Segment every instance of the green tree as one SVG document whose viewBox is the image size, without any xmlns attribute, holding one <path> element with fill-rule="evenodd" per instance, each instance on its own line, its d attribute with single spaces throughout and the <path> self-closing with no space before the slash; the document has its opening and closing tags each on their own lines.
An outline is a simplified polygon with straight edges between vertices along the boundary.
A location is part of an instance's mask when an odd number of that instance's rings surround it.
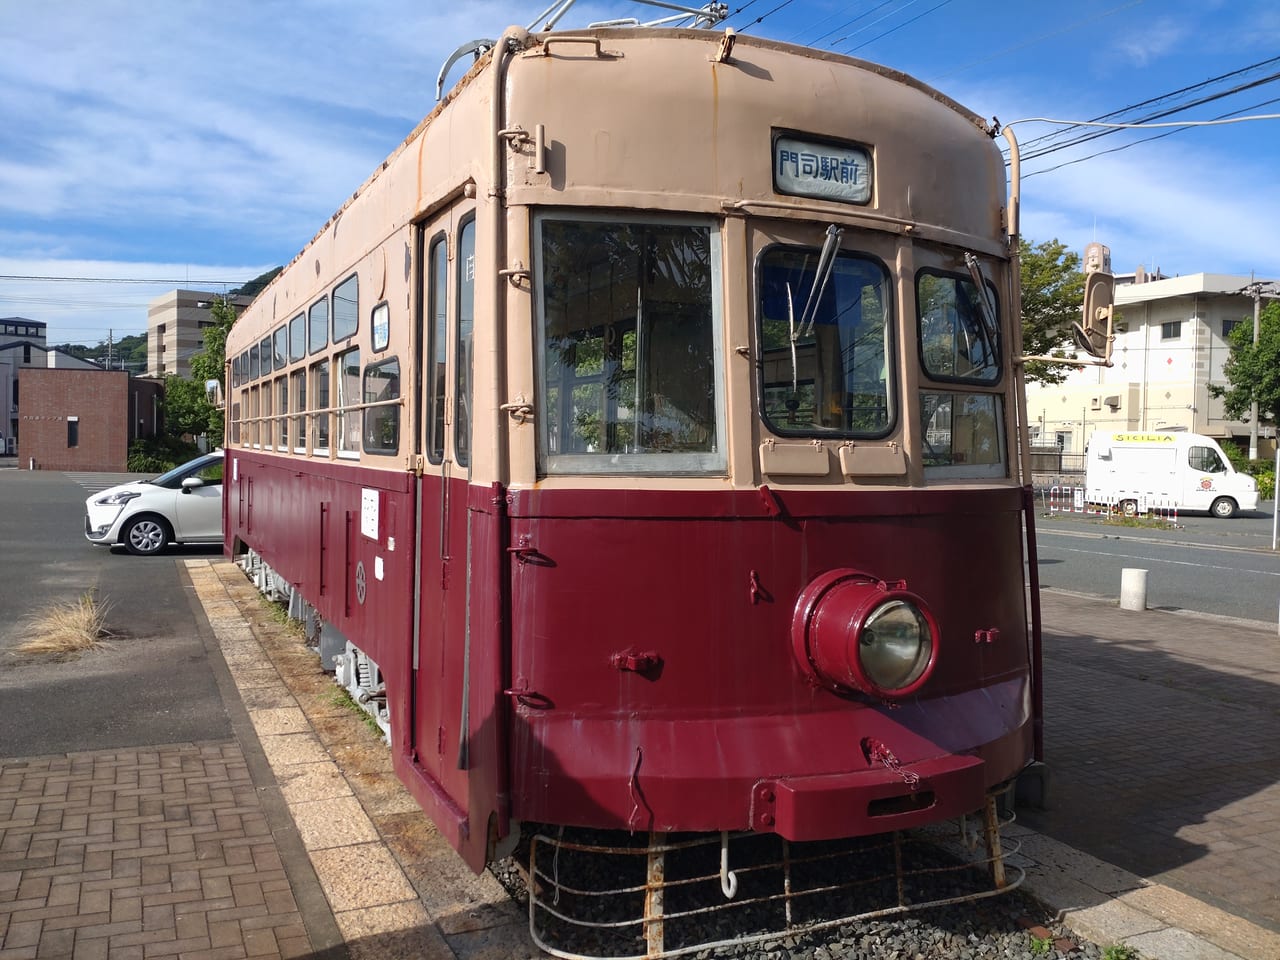
<svg viewBox="0 0 1280 960">
<path fill-rule="evenodd" d="M 1025 355 L 1074 356 L 1074 351 L 1066 352 L 1072 340 L 1072 323 L 1081 319 L 1084 278 L 1081 268 L 1081 257 L 1056 239 L 1034 245 L 1021 238 L 1020 243 L 1020 266 L 1022 290 L 1022 317 L 1023 351 Z M 1026 379 L 1051 384 L 1063 383 L 1069 370 L 1067 366 L 1035 361 L 1026 364 Z"/>
<path fill-rule="evenodd" d="M 218 297 L 213 301 L 208 313 L 213 325 L 203 328 L 203 349 L 191 357 L 191 377 L 186 379 L 171 375 L 165 378 L 165 432 L 175 438 L 205 435 L 214 443 L 221 443 L 224 429 L 223 412 L 209 401 L 206 385 L 208 381 L 216 381 L 225 388 L 225 348 L 227 335 L 237 317 L 236 309 L 226 298 Z"/>
<path fill-rule="evenodd" d="M 165 432 L 175 439 L 188 435 L 194 437 L 206 434 L 216 439 L 220 437 L 221 416 L 219 411 L 208 402 L 203 381 L 169 375 L 165 377 L 163 406 Z"/>
<path fill-rule="evenodd" d="M 1260 312 L 1258 343 L 1254 345 L 1252 316 L 1243 319 L 1229 335 L 1230 353 L 1222 368 L 1229 386 L 1210 384 L 1209 389 L 1212 396 L 1224 399 L 1224 413 L 1229 419 L 1248 420 L 1253 402 L 1258 404 L 1259 420 L 1268 420 L 1274 423 L 1280 422 L 1280 302 L 1272 301 Z"/>
</svg>

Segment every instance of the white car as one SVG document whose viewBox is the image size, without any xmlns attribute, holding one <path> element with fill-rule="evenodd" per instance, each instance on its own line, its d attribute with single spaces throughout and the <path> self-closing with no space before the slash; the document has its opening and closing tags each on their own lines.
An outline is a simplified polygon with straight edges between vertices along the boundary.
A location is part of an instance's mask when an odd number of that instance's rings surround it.
<svg viewBox="0 0 1280 960">
<path fill-rule="evenodd" d="M 136 481 L 113 487 L 90 496 L 86 501 L 85 536 L 93 543 L 109 546 L 122 543 L 134 555 L 154 555 L 171 543 L 196 544 L 222 542 L 223 450 L 217 450 L 175 468 L 152 480 Z"/>
</svg>

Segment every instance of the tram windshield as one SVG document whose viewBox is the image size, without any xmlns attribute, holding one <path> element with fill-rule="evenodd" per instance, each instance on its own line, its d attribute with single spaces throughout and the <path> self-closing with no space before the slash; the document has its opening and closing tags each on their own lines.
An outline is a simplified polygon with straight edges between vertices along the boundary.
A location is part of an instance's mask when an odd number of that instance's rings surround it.
<svg viewBox="0 0 1280 960">
<path fill-rule="evenodd" d="M 708 225 L 561 219 L 548 216 L 539 219 L 542 466 L 549 473 L 650 472 L 695 473 L 725 470 L 721 406 L 718 235 Z"/>
<path fill-rule="evenodd" d="M 778 435 L 875 437 L 885 435 L 892 427 L 891 336 L 888 271 L 872 258 L 844 252 L 837 254 L 824 284 L 818 283 L 821 254 L 815 249 L 776 247 L 765 252 L 760 265 L 760 297 L 763 417 L 770 429 Z"/>
</svg>

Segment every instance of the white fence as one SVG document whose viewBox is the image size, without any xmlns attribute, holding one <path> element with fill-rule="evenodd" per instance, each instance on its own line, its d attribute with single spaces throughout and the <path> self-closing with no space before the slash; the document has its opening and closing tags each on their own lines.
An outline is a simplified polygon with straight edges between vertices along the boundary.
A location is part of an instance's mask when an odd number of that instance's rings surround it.
<svg viewBox="0 0 1280 960">
<path fill-rule="evenodd" d="M 1042 492 L 1047 513 L 1066 513 L 1105 516 L 1145 517 L 1176 526 L 1178 513 L 1176 504 L 1169 499 L 1143 493 L 1113 495 L 1100 502 L 1097 498 L 1087 499 L 1084 486 L 1052 485 Z"/>
</svg>

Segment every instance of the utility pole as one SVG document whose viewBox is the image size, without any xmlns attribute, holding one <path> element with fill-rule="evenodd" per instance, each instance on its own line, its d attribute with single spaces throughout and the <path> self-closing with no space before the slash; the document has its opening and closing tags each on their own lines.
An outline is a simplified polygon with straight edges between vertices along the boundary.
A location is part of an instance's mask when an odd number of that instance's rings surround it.
<svg viewBox="0 0 1280 960">
<path fill-rule="evenodd" d="M 1275 296 L 1277 292 L 1273 283 L 1255 281 L 1251 272 L 1251 283 L 1240 292 L 1253 298 L 1253 344 L 1256 350 L 1260 335 L 1260 301 L 1264 294 Z M 1258 442 L 1259 430 L 1258 426 L 1259 412 L 1258 404 L 1256 398 L 1251 402 L 1250 415 L 1250 434 L 1249 459 L 1255 461 L 1258 457 Z"/>
</svg>

